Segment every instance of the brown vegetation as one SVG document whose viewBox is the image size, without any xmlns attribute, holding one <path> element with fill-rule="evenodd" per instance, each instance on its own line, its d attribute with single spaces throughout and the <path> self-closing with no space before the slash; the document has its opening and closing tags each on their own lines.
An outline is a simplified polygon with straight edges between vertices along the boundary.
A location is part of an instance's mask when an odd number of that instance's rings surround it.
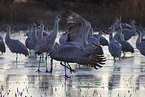
<svg viewBox="0 0 145 97">
<path fill-rule="evenodd" d="M 91 22 L 92 26 L 95 30 L 106 29 L 114 22 L 114 18 L 117 16 L 121 16 L 122 18 L 122 22 L 126 22 L 128 23 L 132 20 L 130 19 L 135 19 L 138 27 L 142 27 L 145 26 L 145 18 L 144 20 L 145 14 L 145 1 L 143 0 L 24 0 L 27 2 L 14 2 L 14 0 L 1 0 L 0 3 L 0 25 L 12 24 L 10 25 L 15 26 L 17 26 L 15 28 L 21 29 L 23 30 L 27 28 L 27 25 L 34 23 L 32 22 L 39 23 L 44 23 L 45 26 L 48 26 L 49 30 L 53 28 L 54 19 L 56 15 L 60 14 L 65 11 L 65 10 L 70 9 L 79 14 L 86 19 Z"/>
</svg>

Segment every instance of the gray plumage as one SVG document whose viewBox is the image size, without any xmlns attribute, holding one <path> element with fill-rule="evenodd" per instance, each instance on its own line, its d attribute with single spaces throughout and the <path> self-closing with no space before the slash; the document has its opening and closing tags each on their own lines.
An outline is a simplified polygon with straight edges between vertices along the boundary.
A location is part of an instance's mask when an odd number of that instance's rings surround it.
<svg viewBox="0 0 145 97">
<path fill-rule="evenodd" d="M 142 32 L 140 30 L 138 33 L 138 37 L 136 42 L 136 46 L 140 53 L 145 56 L 145 40 L 143 40 L 142 36 Z"/>
<path fill-rule="evenodd" d="M 133 20 L 132 19 L 131 24 L 132 28 L 131 29 L 127 29 L 127 28 L 122 30 L 122 34 L 124 35 L 124 40 L 128 40 L 133 36 L 134 36 L 136 32 L 136 28 L 134 24 L 136 22 Z"/>
<path fill-rule="evenodd" d="M 28 51 L 25 45 L 21 42 L 17 40 L 11 39 L 10 37 L 11 27 L 9 25 L 5 28 L 7 29 L 7 33 L 5 39 L 5 41 L 7 45 L 11 51 L 13 53 L 20 54 L 24 54 L 26 57 L 28 55 Z M 16 58 L 17 60 L 17 57 Z"/>
<path fill-rule="evenodd" d="M 114 26 L 116 30 L 120 25 L 120 23 L 123 29 L 125 28 L 132 29 L 132 26 L 126 23 L 122 23 L 121 21 L 121 17 L 116 17 L 115 19 Z"/>
<path fill-rule="evenodd" d="M 40 39 L 37 43 L 36 48 L 35 46 L 35 51 L 37 54 L 41 54 L 41 53 L 45 52 L 49 53 L 53 48 L 54 47 L 57 34 L 58 28 L 59 17 L 57 15 L 55 19 L 55 24 L 52 32 L 48 35 Z"/>
<path fill-rule="evenodd" d="M 121 25 L 117 28 L 117 32 L 114 36 L 115 41 L 116 40 L 121 44 L 122 50 L 124 54 L 125 57 L 125 52 L 129 52 L 134 53 L 134 49 L 130 43 L 124 40 L 124 37 L 122 33 L 122 29 Z"/>
<path fill-rule="evenodd" d="M 111 32 L 109 36 L 109 42 L 110 42 L 108 46 L 109 51 L 112 56 L 113 56 L 114 59 L 114 61 L 117 56 L 120 60 L 121 54 L 121 44 L 117 41 L 115 40 L 113 36 L 113 31 L 114 33 L 115 27 L 113 26 L 111 26 Z"/>
<path fill-rule="evenodd" d="M 44 30 L 44 24 L 40 24 L 39 27 L 41 29 L 37 29 L 37 33 L 38 39 L 41 39 L 43 37 L 48 35 L 49 34 L 45 31 Z"/>
<path fill-rule="evenodd" d="M 60 19 L 59 20 L 59 16 L 56 16 L 55 18 L 55 22 L 53 30 L 49 35 L 42 37 L 44 38 L 39 39 L 39 40 L 36 45 L 35 50 L 36 54 L 39 54 L 37 55 L 44 53 L 42 52 L 50 53 L 54 47 L 56 42 L 55 42 L 57 34 L 58 28 L 58 23 Z M 46 62 L 47 60 L 47 55 L 46 57 Z M 42 30 L 41 33 L 43 32 Z M 39 67 L 38 70 L 39 72 Z"/>
<path fill-rule="evenodd" d="M 93 37 L 98 38 L 100 39 L 98 41 L 100 45 L 104 46 L 108 46 L 109 42 L 108 41 L 105 37 L 102 36 L 102 31 L 100 31 L 99 34 L 93 34 Z"/>
<path fill-rule="evenodd" d="M 34 22 L 32 25 L 32 35 L 30 39 L 30 43 L 29 41 L 30 45 L 30 49 L 35 50 L 35 47 L 37 43 L 38 39 L 36 29 L 36 24 Z"/>
<path fill-rule="evenodd" d="M 26 47 L 30 50 L 34 48 L 31 48 L 31 44 L 30 41 L 31 43 L 32 33 L 31 34 L 32 27 L 30 26 L 28 26 L 29 32 L 24 36 L 28 36 L 27 37 L 25 41 L 25 43 Z"/>
<path fill-rule="evenodd" d="M 92 27 L 91 27 L 88 34 L 88 43 L 90 44 L 94 43 L 93 44 L 98 46 L 99 47 L 95 49 L 98 50 L 99 54 L 104 54 L 103 50 L 100 43 L 100 38 L 103 32 L 104 31 L 100 31 L 98 35 L 96 36 L 98 37 L 94 37 L 93 35 L 93 31 Z"/>
<path fill-rule="evenodd" d="M 76 63 L 84 65 L 90 65 L 97 69 L 103 66 L 105 59 L 103 55 L 99 54 L 98 53 L 96 50 L 97 47 L 90 44 L 87 44 L 87 35 L 91 26 L 90 25 L 86 20 L 76 13 L 75 13 L 71 11 L 66 11 L 61 17 L 62 20 L 67 20 L 70 25 L 69 31 L 68 32 L 67 39 L 66 43 L 61 44 L 52 50 L 50 54 L 49 54 L 51 58 L 56 60 L 65 62 L 66 63 Z"/>
<path fill-rule="evenodd" d="M 6 52 L 5 44 L 3 40 L 3 38 L 0 34 L 0 51 L 2 54 Z"/>
</svg>

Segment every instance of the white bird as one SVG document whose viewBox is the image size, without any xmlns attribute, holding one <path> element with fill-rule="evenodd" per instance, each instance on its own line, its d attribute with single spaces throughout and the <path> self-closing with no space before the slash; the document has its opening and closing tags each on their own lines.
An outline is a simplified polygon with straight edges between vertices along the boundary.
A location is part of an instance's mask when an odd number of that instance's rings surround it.
<svg viewBox="0 0 145 97">
<path fill-rule="evenodd" d="M 3 38 L 0 34 L 0 51 L 2 54 L 6 52 L 5 44 L 3 40 Z"/>
<path fill-rule="evenodd" d="M 96 50 L 97 47 L 93 45 L 89 44 L 87 44 L 87 35 L 91 26 L 90 25 L 86 20 L 79 15 L 71 11 L 66 11 L 62 16 L 61 14 L 62 19 L 61 17 L 62 20 L 67 20 L 67 23 L 70 24 L 70 27 L 68 32 L 67 39 L 66 43 L 61 44 L 59 45 L 51 51 L 49 55 L 50 55 L 51 58 L 56 60 L 61 61 L 61 65 L 63 60 L 64 64 L 65 63 L 64 67 L 65 65 L 65 77 L 68 77 L 66 73 L 66 67 L 69 68 L 71 70 L 72 70 L 70 66 L 68 67 L 66 66 L 66 63 L 76 63 L 80 64 L 95 67 L 93 68 L 97 69 L 103 66 L 105 59 L 103 55 L 98 53 Z"/>
<path fill-rule="evenodd" d="M 55 42 L 58 30 L 58 23 L 60 19 L 60 17 L 58 16 L 55 17 L 55 22 L 53 30 L 50 34 L 42 38 L 38 41 L 36 46 L 35 49 L 36 54 L 39 54 L 37 55 L 44 53 L 42 52 L 46 52 L 46 54 L 50 53 L 51 51 L 54 47 L 56 42 Z M 40 71 L 40 60 L 39 63 L 38 70 L 36 71 Z M 47 67 L 47 62 L 46 65 L 46 72 L 48 72 Z M 46 63 L 47 61 L 47 55 L 46 57 Z M 52 72 L 52 70 L 49 71 Z M 41 56 L 40 59 L 41 61 Z M 52 59 L 51 62 L 52 64 Z"/>
<path fill-rule="evenodd" d="M 6 28 L 7 29 L 6 38 L 5 36 L 5 41 L 7 45 L 11 51 L 12 53 L 16 53 L 16 63 L 18 58 L 17 54 L 24 54 L 25 56 L 29 55 L 28 52 L 28 51 L 25 45 L 21 42 L 17 40 L 12 39 L 10 38 L 11 28 L 8 24 Z"/>
</svg>

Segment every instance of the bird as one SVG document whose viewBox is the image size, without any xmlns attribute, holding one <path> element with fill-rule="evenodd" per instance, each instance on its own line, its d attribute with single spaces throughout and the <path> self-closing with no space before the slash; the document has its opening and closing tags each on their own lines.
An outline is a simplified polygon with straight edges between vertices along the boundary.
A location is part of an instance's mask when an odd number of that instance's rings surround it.
<svg viewBox="0 0 145 97">
<path fill-rule="evenodd" d="M 27 40 L 26 38 L 25 43 L 26 47 L 30 50 L 30 56 L 31 54 L 31 50 L 34 50 L 35 48 L 35 46 L 38 40 L 36 29 L 37 25 L 34 23 L 30 26 L 31 25 L 28 26 L 29 32 L 24 35 L 25 36 L 27 36 Z M 36 53 L 35 56 L 36 58 Z"/>
<path fill-rule="evenodd" d="M 113 25 L 108 29 L 111 29 L 111 32 L 109 36 L 109 42 L 110 42 L 108 46 L 109 51 L 112 56 L 113 56 L 114 60 L 115 61 L 116 61 L 116 57 L 118 57 L 120 61 L 121 55 L 121 44 L 117 41 L 114 39 L 113 34 L 113 33 L 115 29 L 114 25 Z"/>
<path fill-rule="evenodd" d="M 96 35 L 98 34 L 93 34 L 93 37 L 98 38 L 99 37 L 100 38 L 100 42 L 99 40 L 100 44 L 100 45 L 104 46 L 108 46 L 109 42 L 108 41 L 105 37 L 102 36 L 102 31 L 98 32 L 101 34 Z M 103 32 L 104 32 L 104 31 L 103 30 Z M 98 35 L 99 35 L 100 36 L 98 36 Z"/>
<path fill-rule="evenodd" d="M 97 47 L 97 49 L 100 54 L 104 54 L 103 50 L 100 43 L 100 38 L 103 32 L 104 31 L 100 31 L 98 35 L 96 36 L 98 37 L 94 37 L 92 33 L 93 33 L 93 28 L 91 27 L 88 34 L 88 42 L 89 44 L 93 44 L 99 47 Z M 98 45 L 99 45 L 100 46 L 98 46 Z"/>
<path fill-rule="evenodd" d="M 136 28 L 134 24 L 135 22 L 135 20 L 132 20 L 131 23 L 132 29 L 124 28 L 122 31 L 123 36 L 124 34 L 124 40 L 128 40 L 133 36 L 134 36 L 136 32 Z"/>
<path fill-rule="evenodd" d="M 3 38 L 0 34 L 0 51 L 2 54 L 6 52 L 5 44 L 3 40 Z"/>
<path fill-rule="evenodd" d="M 96 70 L 97 69 L 103 66 L 104 64 L 105 59 L 103 55 L 98 53 L 96 50 L 97 46 L 92 45 L 90 44 L 86 44 L 87 40 L 87 34 L 90 27 L 86 20 L 76 13 L 72 11 L 68 10 L 60 16 L 62 20 L 67 20 L 67 23 L 71 25 L 68 32 L 66 43 L 61 44 L 54 48 L 49 54 L 50 57 L 55 60 L 59 61 L 64 62 L 65 70 L 65 77 L 68 77 L 66 73 L 66 63 L 76 63 L 89 66 L 93 66 Z M 68 68 L 71 70 L 70 65 Z"/>
<path fill-rule="evenodd" d="M 12 39 L 10 38 L 11 28 L 8 24 L 6 27 L 7 31 L 5 39 L 6 46 L 7 45 L 12 53 L 16 53 L 16 61 L 17 63 L 18 55 L 19 54 L 24 54 L 26 56 L 30 55 L 29 54 L 26 46 L 21 42 L 17 40 Z"/>
<path fill-rule="evenodd" d="M 118 28 L 121 23 L 122 28 L 125 28 L 132 29 L 132 26 L 126 23 L 122 23 L 121 20 L 121 16 L 117 17 L 115 17 L 115 23 L 113 24 L 116 30 Z"/>
<path fill-rule="evenodd" d="M 25 44 L 28 49 L 29 49 L 30 53 L 31 56 L 31 48 L 32 50 L 30 42 L 32 37 L 32 31 L 31 33 L 32 27 L 30 26 L 28 26 L 29 32 L 25 34 L 27 35 L 24 36 L 28 36 L 27 37 L 25 41 Z"/>
<path fill-rule="evenodd" d="M 123 53 L 124 53 L 124 58 L 125 56 L 125 52 L 129 52 L 134 53 L 134 49 L 130 43 L 124 40 L 124 37 L 122 33 L 122 27 L 120 23 L 120 26 L 116 29 L 117 31 L 115 35 L 114 34 L 114 39 L 118 41 L 121 45 Z"/>
<path fill-rule="evenodd" d="M 140 31 L 138 31 L 138 37 L 136 41 L 136 48 L 138 49 L 141 54 L 145 56 L 145 40 L 143 40 L 142 36 L 142 32 Z"/>
<path fill-rule="evenodd" d="M 37 43 L 38 39 L 36 29 L 37 26 L 34 22 L 32 25 L 33 30 L 32 28 L 32 37 L 30 43 L 32 49 L 35 50 L 35 47 Z"/>
<path fill-rule="evenodd" d="M 46 52 L 46 54 L 50 53 L 52 49 L 53 49 L 56 43 L 55 41 L 57 36 L 58 28 L 58 23 L 60 20 L 60 19 L 59 15 L 55 17 L 55 21 L 53 30 L 49 35 L 45 36 L 38 40 L 37 45 L 36 43 L 35 50 L 36 54 L 40 55 L 41 54 L 44 52 Z M 46 72 L 52 72 L 52 70 L 48 71 L 47 68 L 47 55 L 45 59 L 46 61 Z M 41 57 L 40 57 L 38 69 L 37 71 L 39 72 L 40 70 L 40 63 Z M 53 60 L 51 58 L 51 64 Z"/>
</svg>

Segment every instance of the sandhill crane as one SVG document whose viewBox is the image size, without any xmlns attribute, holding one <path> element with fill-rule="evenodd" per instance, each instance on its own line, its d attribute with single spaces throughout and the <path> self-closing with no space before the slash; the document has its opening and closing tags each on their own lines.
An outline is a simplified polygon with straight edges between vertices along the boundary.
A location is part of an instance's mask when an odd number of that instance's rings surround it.
<svg viewBox="0 0 145 97">
<path fill-rule="evenodd" d="M 109 29 L 111 29 L 111 32 L 109 36 L 109 42 L 110 42 L 108 46 L 109 51 L 112 56 L 113 56 L 115 62 L 116 59 L 114 58 L 118 57 L 120 60 L 121 54 L 121 44 L 117 41 L 114 39 L 113 34 L 113 33 L 115 29 L 116 28 L 112 25 Z"/>
<path fill-rule="evenodd" d="M 90 28 L 90 24 L 83 18 L 79 15 L 71 11 L 66 11 L 62 16 L 61 14 L 62 19 L 61 17 L 62 20 L 67 20 L 70 25 L 71 25 L 68 32 L 67 39 L 66 43 L 61 44 L 59 45 L 51 51 L 49 55 L 50 55 L 51 58 L 65 63 L 65 68 L 67 67 L 66 64 L 67 63 L 76 63 L 89 66 L 88 65 L 92 66 L 96 69 L 97 69 L 103 66 L 105 59 L 103 55 L 98 53 L 96 50 L 97 47 L 93 45 L 85 43 L 87 42 L 87 35 Z M 68 77 L 66 73 L 66 68 L 65 71 L 65 77 Z M 67 68 L 71 69 L 70 67 Z"/>
<path fill-rule="evenodd" d="M 122 26 L 121 25 L 117 28 L 117 32 L 114 36 L 115 40 L 116 40 L 121 44 L 122 50 L 124 54 L 125 57 L 125 52 L 129 52 L 134 53 L 134 49 L 130 43 L 124 40 L 124 37 L 122 33 Z"/>
<path fill-rule="evenodd" d="M 108 40 L 105 39 L 102 35 L 104 31 L 99 31 L 99 34 L 93 34 L 93 29 L 91 27 L 88 34 L 88 42 L 92 42 L 91 43 L 97 40 L 97 43 L 98 41 L 99 45 L 106 46 L 108 45 Z"/>
<path fill-rule="evenodd" d="M 140 30 L 138 33 L 138 37 L 136 42 L 136 46 L 140 53 L 145 56 L 145 40 L 142 39 L 142 32 Z"/>
<path fill-rule="evenodd" d="M 6 38 L 5 36 L 5 41 L 7 45 L 11 51 L 12 53 L 16 53 L 16 63 L 18 58 L 17 54 L 19 53 L 20 54 L 24 54 L 25 56 L 29 55 L 28 52 L 28 51 L 25 45 L 21 42 L 17 40 L 15 40 L 10 38 L 11 28 L 8 24 L 6 28 L 7 29 Z"/>
<path fill-rule="evenodd" d="M 122 30 L 122 34 L 124 35 L 124 40 L 128 40 L 133 36 L 134 36 L 136 32 L 136 28 L 134 24 L 135 22 L 135 20 L 132 20 L 131 23 L 132 29 L 128 29 L 126 28 Z"/>
<path fill-rule="evenodd" d="M 25 40 L 25 44 L 28 49 L 29 49 L 30 53 L 31 56 L 31 49 L 32 49 L 34 48 L 31 48 L 31 44 L 30 43 L 32 36 L 32 32 L 31 34 L 32 27 L 30 26 L 28 26 L 29 32 L 24 36 L 27 36 L 27 39 Z"/>
<path fill-rule="evenodd" d="M 109 43 L 107 39 L 101 35 L 103 34 L 102 31 L 99 31 L 99 34 L 93 34 L 93 37 L 98 38 L 100 38 L 98 42 L 100 43 L 100 45 L 104 46 L 108 46 Z"/>
<path fill-rule="evenodd" d="M 119 26 L 121 23 L 122 28 L 125 28 L 132 29 L 132 26 L 126 23 L 122 23 L 121 21 L 121 17 L 119 16 L 120 17 L 115 17 L 115 21 L 114 26 L 116 30 Z"/>
<path fill-rule="evenodd" d="M 6 52 L 5 44 L 3 40 L 3 38 L 0 34 L 0 51 L 2 54 Z"/>
<path fill-rule="evenodd" d="M 42 52 L 46 52 L 46 54 L 50 53 L 51 51 L 54 47 L 56 42 L 55 42 L 57 34 L 58 28 L 58 23 L 60 19 L 60 17 L 58 16 L 55 17 L 55 22 L 53 30 L 50 34 L 40 39 L 37 43 L 36 48 L 35 46 L 35 51 L 38 55 L 44 53 Z M 47 67 L 47 55 L 46 58 L 46 72 L 48 72 Z M 39 63 L 38 70 L 36 71 L 40 71 L 40 61 Z M 51 64 L 53 60 L 51 58 Z M 52 72 L 52 70 L 49 71 Z M 41 61 L 41 56 L 40 59 Z"/>
<path fill-rule="evenodd" d="M 136 28 L 134 24 L 135 24 L 135 20 L 131 20 L 130 24 L 131 22 L 131 25 L 130 25 L 126 23 L 122 23 L 120 18 L 116 17 L 115 20 L 115 24 L 114 22 L 115 29 L 118 29 L 120 26 L 121 24 L 122 28 L 122 33 L 124 36 L 124 40 L 128 40 L 133 36 L 134 36 L 136 32 Z"/>
</svg>

